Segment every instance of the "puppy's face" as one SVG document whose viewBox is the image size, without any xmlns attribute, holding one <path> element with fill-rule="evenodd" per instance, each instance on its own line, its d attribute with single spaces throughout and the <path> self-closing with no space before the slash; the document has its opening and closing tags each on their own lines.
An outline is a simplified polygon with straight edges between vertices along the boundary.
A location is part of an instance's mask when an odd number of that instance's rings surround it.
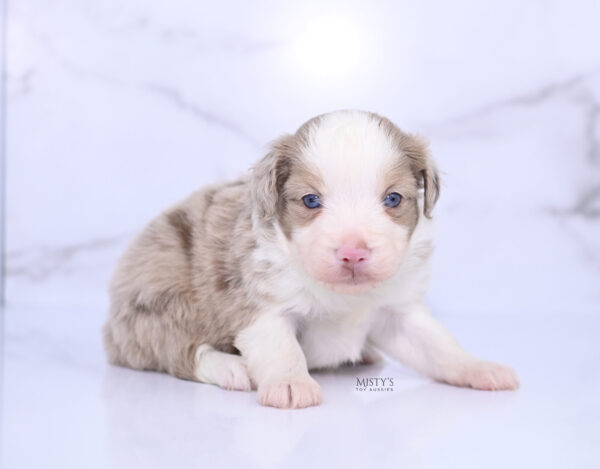
<svg viewBox="0 0 600 469">
<path fill-rule="evenodd" d="M 345 111 L 320 116 L 304 124 L 295 135 L 283 137 L 274 143 L 271 152 L 254 168 L 253 193 L 260 216 L 268 222 L 278 224 L 286 238 L 295 261 L 310 275 L 334 290 L 347 293 L 360 293 L 393 276 L 402 263 L 409 240 L 420 216 L 418 200 L 420 187 L 425 189 L 424 212 L 429 217 L 438 195 L 438 178 L 424 144 L 416 138 L 402 132 L 385 118 L 364 112 Z"/>
</svg>

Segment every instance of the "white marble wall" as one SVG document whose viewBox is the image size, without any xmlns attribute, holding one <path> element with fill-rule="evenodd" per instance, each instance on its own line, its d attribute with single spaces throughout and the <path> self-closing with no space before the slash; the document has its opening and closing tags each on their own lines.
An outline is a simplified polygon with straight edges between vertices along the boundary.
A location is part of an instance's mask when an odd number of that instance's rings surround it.
<svg viewBox="0 0 600 469">
<path fill-rule="evenodd" d="M 5 62 L 6 57 L 5 50 L 5 34 L 0 34 L 0 309 L 3 303 L 5 282 L 4 281 L 4 267 L 5 263 L 4 259 L 5 233 L 4 221 L 5 195 L 5 115 L 6 108 L 5 101 L 5 83 L 6 85 Z M 0 33 L 5 33 L 6 16 L 5 0 L 0 0 Z"/>
<path fill-rule="evenodd" d="M 8 166 L 7 261 L 9 304 L 28 303 L 106 305 L 106 282 L 116 257 L 126 242 L 150 217 L 205 183 L 239 174 L 264 153 L 264 143 L 316 114 L 340 108 L 363 108 L 387 115 L 402 127 L 428 136 L 445 180 L 437 214 L 439 230 L 430 302 L 441 313 L 521 314 L 600 313 L 600 27 L 599 1 L 523 1 L 289 2 L 223 2 L 120 0 L 11 0 L 8 5 L 7 162 Z"/>
</svg>

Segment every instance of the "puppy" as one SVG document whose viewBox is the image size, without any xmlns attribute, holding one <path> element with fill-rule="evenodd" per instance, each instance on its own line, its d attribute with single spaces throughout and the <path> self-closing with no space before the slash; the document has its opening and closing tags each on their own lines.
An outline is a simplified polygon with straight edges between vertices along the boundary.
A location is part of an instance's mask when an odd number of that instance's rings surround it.
<svg viewBox="0 0 600 469">
<path fill-rule="evenodd" d="M 111 363 L 137 369 L 164 371 L 180 378 L 214 384 L 227 389 L 249 391 L 256 386 L 260 404 L 282 408 L 299 408 L 321 404 L 321 388 L 309 373 L 310 369 L 334 367 L 347 362 L 372 361 L 381 351 L 437 381 L 484 390 L 516 389 L 519 384 L 513 369 L 470 356 L 430 314 L 423 301 L 427 286 L 429 258 L 432 252 L 431 217 L 440 189 L 438 173 L 423 141 L 400 130 L 386 118 L 367 112 L 343 111 L 318 116 L 303 124 L 294 135 L 285 135 L 273 143 L 268 154 L 254 166 L 248 178 L 204 188 L 152 221 L 121 258 L 110 288 L 110 317 L 104 328 L 104 344 Z"/>
</svg>

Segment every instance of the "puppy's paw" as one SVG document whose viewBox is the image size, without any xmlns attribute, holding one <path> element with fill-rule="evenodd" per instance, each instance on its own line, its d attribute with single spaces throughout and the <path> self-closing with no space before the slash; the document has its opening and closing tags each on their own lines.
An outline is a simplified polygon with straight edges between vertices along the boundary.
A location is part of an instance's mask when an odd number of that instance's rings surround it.
<svg viewBox="0 0 600 469">
<path fill-rule="evenodd" d="M 519 388 L 519 381 L 515 371 L 510 367 L 491 362 L 483 361 L 476 361 L 462 367 L 458 373 L 453 378 L 448 380 L 449 383 L 458 386 L 469 387 L 481 390 L 515 390 Z"/>
<path fill-rule="evenodd" d="M 250 391 L 251 389 L 251 382 L 245 366 L 241 360 L 229 360 L 227 364 L 216 375 L 216 384 L 225 389 L 229 390 Z"/>
<path fill-rule="evenodd" d="M 303 408 L 318 405 L 322 402 L 322 395 L 321 388 L 317 382 L 309 376 L 305 377 L 281 379 L 282 380 L 275 380 L 259 385 L 258 390 L 258 398 L 261 405 L 281 408 Z"/>
<path fill-rule="evenodd" d="M 252 388 L 250 379 L 245 364 L 240 356 L 221 352 L 216 350 L 209 346 L 202 346 L 198 348 L 197 359 L 196 376 L 199 381 L 207 383 L 215 384 L 225 389 L 230 390 L 250 391 Z"/>
</svg>

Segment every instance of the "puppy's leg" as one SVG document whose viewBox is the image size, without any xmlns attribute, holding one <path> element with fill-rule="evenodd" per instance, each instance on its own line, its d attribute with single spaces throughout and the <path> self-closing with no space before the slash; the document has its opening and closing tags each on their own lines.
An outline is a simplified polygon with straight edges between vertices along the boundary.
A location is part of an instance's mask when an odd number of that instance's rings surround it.
<svg viewBox="0 0 600 469">
<path fill-rule="evenodd" d="M 305 357 L 296 337 L 296 331 L 291 321 L 278 315 L 268 314 L 263 314 L 251 325 L 240 333 L 236 339 L 235 345 L 241 352 L 246 362 L 251 379 L 258 385 L 258 401 L 263 405 L 281 408 L 301 408 L 320 404 L 322 399 L 321 389 L 317 382 L 309 375 Z"/>
<path fill-rule="evenodd" d="M 251 383 L 244 363 L 242 357 L 216 350 L 208 344 L 198 346 L 195 356 L 196 363 L 195 376 L 197 380 L 205 383 L 214 384 L 229 390 L 234 390 L 251 391 Z"/>
<path fill-rule="evenodd" d="M 370 365 L 379 364 L 384 361 L 382 356 L 377 350 L 371 343 L 366 343 L 361 352 L 361 356 L 360 360 L 357 364 L 364 365 Z"/>
<path fill-rule="evenodd" d="M 444 327 L 432 317 L 424 305 L 416 305 L 409 311 L 398 313 L 390 311 L 383 312 L 372 331 L 370 337 L 382 350 L 401 362 L 434 379 L 454 385 L 486 390 L 514 390 L 520 386 L 516 373 L 509 367 L 494 363 L 477 359 L 465 351 Z"/>
</svg>

